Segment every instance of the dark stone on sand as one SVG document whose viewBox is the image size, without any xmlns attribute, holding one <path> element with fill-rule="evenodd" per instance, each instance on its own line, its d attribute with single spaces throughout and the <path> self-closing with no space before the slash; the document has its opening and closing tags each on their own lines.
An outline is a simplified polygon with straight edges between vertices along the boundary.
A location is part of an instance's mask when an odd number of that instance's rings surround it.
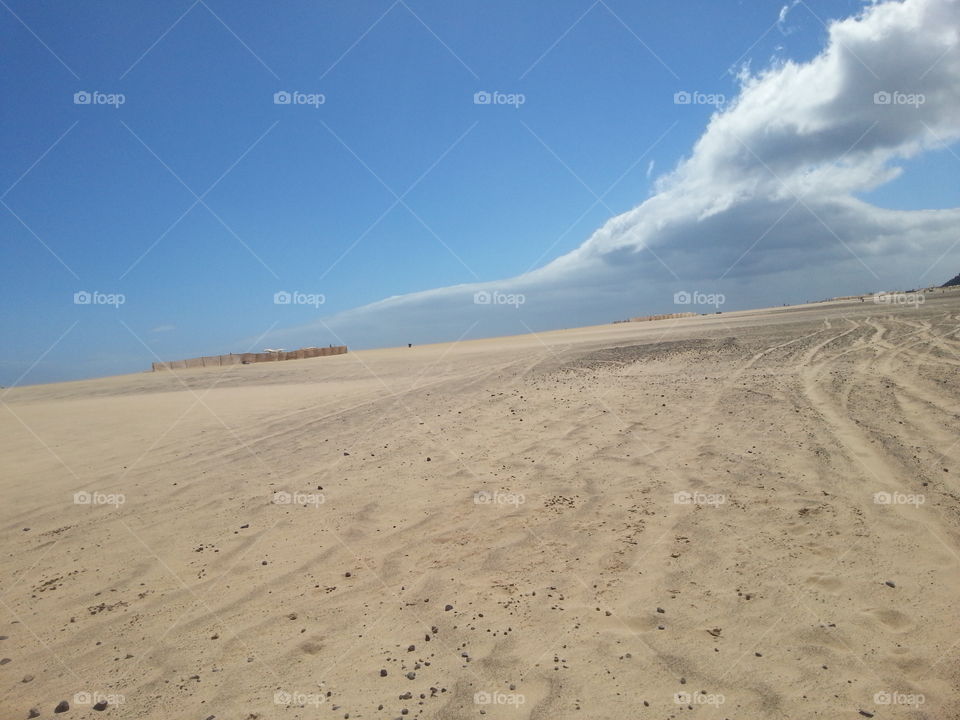
<svg viewBox="0 0 960 720">
<path fill-rule="evenodd" d="M 69 703 L 65 700 L 63 700 L 58 703 L 54 710 L 54 713 L 62 713 L 67 712 L 70 708 Z"/>
</svg>

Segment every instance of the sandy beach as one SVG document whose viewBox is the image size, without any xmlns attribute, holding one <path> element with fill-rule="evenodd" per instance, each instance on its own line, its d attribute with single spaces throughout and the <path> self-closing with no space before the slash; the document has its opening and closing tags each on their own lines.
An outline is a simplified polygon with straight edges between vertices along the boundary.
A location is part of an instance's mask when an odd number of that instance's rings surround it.
<svg viewBox="0 0 960 720">
<path fill-rule="evenodd" d="M 2 515 L 0 677 L 4 718 L 49 717 L 66 700 L 65 718 L 423 718 L 464 719 L 785 718 L 956 718 L 960 676 L 960 420 L 960 292 L 936 292 L 918 304 L 882 305 L 857 300 L 588 328 L 226 368 L 150 373 L 4 390 L 0 412 Z"/>
</svg>

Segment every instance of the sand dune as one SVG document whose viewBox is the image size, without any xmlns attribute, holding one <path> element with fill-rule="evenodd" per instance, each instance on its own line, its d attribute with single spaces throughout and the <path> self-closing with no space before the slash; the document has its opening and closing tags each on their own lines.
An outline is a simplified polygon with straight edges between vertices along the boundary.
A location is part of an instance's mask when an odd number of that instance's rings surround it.
<svg viewBox="0 0 960 720">
<path fill-rule="evenodd" d="M 129 376 L 9 390 L 0 409 L 0 448 L 4 457 L 1 656 L 4 718 L 52 717 L 59 701 L 71 705 L 63 717 L 170 718 L 683 718 L 956 718 L 960 659 L 960 464 L 960 293 L 943 292 L 918 307 L 889 307 L 855 301 L 600 327 L 262 365 Z"/>
</svg>

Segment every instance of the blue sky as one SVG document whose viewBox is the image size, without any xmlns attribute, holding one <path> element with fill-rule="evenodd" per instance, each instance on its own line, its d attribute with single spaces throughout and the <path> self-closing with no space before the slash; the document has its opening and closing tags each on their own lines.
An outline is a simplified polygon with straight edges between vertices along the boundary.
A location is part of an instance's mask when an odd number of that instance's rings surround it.
<svg viewBox="0 0 960 720">
<path fill-rule="evenodd" d="M 261 348 L 263 332 L 300 326 L 393 296 L 519 276 L 577 249 L 612 217 L 628 212 L 656 193 L 655 181 L 689 156 L 716 109 L 710 105 L 676 105 L 673 95 L 682 90 L 737 96 L 741 85 L 733 73 L 745 63 L 755 72 L 789 59 L 802 64 L 817 56 L 828 41 L 827 22 L 859 13 L 860 2 L 811 0 L 792 6 L 778 25 L 783 2 L 536 2 L 415 0 L 341 3 L 293 2 L 270 6 L 247 1 L 66 3 L 7 0 L 0 12 L 1 92 L 0 236 L 3 244 L 0 384 L 26 384 L 142 370 L 156 360 Z M 901 160 L 903 175 L 875 189 L 853 193 L 871 204 L 903 211 L 960 206 L 956 143 Z M 531 329 L 567 326 L 572 320 L 601 321 L 673 308 L 614 294 L 589 314 L 531 316 Z M 758 278 L 731 302 L 730 308 L 810 299 Z M 896 279 L 913 286 L 914 277 L 851 276 L 839 270 L 822 289 L 875 290 Z M 341 339 L 354 347 L 388 344 L 400 338 L 371 331 L 352 339 L 348 330 L 331 335 L 300 333 L 301 345 Z M 425 317 L 405 324 L 404 335 L 421 342 L 445 339 L 446 327 Z M 324 294 L 323 307 L 274 305 L 278 290 Z M 475 92 L 522 93 L 522 106 L 474 104 Z M 121 306 L 74 304 L 78 290 L 125 296 Z M 323 104 L 275 105 L 277 91 L 323 94 Z M 123 105 L 74 103 L 78 91 L 123 95 Z M 960 271 L 949 262 L 927 279 L 939 284 Z M 464 324 L 464 332 L 483 335 L 483 329 Z"/>
</svg>

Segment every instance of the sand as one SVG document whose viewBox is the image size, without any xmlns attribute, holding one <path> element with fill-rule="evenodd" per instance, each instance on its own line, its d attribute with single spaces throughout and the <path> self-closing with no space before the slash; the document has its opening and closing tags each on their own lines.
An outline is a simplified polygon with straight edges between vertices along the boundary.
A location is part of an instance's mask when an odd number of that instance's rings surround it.
<svg viewBox="0 0 960 720">
<path fill-rule="evenodd" d="M 68 701 L 65 718 L 584 718 L 956 718 L 960 673 L 960 383 L 960 293 L 937 293 L 918 306 L 883 306 L 855 301 L 568 330 L 527 336 L 375 351 L 275 364 L 136 375 L 8 390 L 0 408 L 2 576 L 0 635 L 2 718 L 52 717 L 59 702 Z"/>
</svg>

